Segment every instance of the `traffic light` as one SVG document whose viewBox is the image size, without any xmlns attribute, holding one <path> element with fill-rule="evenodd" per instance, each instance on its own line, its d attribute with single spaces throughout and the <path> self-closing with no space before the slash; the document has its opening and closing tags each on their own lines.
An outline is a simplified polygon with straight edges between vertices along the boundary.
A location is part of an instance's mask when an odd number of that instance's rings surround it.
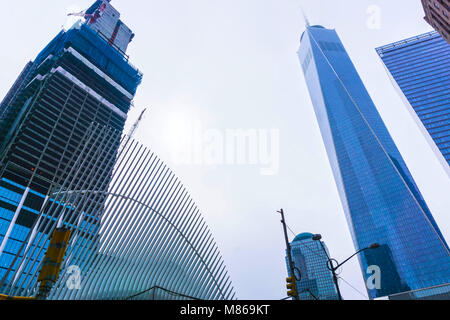
<svg viewBox="0 0 450 320">
<path fill-rule="evenodd" d="M 294 276 L 286 278 L 288 293 L 287 291 L 288 296 L 295 297 L 299 296 L 298 295 L 296 282 L 296 278 Z"/>
</svg>

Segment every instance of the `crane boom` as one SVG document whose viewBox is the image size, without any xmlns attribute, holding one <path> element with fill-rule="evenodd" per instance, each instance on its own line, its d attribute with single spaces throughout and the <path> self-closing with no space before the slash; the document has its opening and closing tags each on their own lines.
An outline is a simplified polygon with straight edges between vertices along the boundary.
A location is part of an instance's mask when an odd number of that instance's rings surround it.
<svg viewBox="0 0 450 320">
<path fill-rule="evenodd" d="M 85 10 L 82 11 L 77 13 L 68 13 L 67 16 L 74 16 L 85 17 L 86 13 L 85 15 Z"/>
<path fill-rule="evenodd" d="M 143 119 L 144 115 L 147 110 L 147 108 L 145 108 L 142 112 L 139 117 L 130 130 L 130 132 L 128 134 L 129 138 L 132 138 L 134 135 L 136 131 L 140 124 L 140 123 Z"/>
</svg>

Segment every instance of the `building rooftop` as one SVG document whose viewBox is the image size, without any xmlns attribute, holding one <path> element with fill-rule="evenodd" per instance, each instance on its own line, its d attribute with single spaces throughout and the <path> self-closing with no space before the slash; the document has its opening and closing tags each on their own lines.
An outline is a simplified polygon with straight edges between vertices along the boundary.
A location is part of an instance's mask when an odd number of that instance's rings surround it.
<svg viewBox="0 0 450 320">
<path fill-rule="evenodd" d="M 312 233 L 302 233 L 298 235 L 294 238 L 293 242 L 302 241 L 308 239 L 312 239 L 313 235 Z"/>
<path fill-rule="evenodd" d="M 314 28 L 327 29 L 321 25 L 314 25 L 312 26 L 307 26 L 307 29 L 312 28 Z M 302 34 L 300 40 L 300 42 L 303 38 L 306 31 L 306 29 Z"/>
<path fill-rule="evenodd" d="M 376 48 L 376 50 L 379 54 L 383 53 L 413 44 L 419 41 L 423 41 L 424 39 L 428 39 L 437 37 L 441 37 L 440 36 L 436 31 L 432 31 L 424 34 L 419 35 L 402 40 L 386 45 Z"/>
</svg>

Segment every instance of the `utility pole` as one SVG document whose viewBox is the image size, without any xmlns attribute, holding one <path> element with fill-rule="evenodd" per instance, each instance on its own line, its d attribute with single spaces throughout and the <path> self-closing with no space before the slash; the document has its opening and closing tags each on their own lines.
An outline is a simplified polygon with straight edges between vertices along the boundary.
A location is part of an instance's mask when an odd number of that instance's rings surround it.
<svg viewBox="0 0 450 320">
<path fill-rule="evenodd" d="M 291 252 L 291 247 L 288 238 L 287 229 L 283 209 L 280 209 L 282 210 L 276 212 L 281 213 L 281 218 L 282 218 L 281 222 L 283 226 L 284 234 L 285 239 L 286 243 L 288 259 L 289 263 L 289 267 L 291 275 L 287 280 L 288 283 L 287 288 L 291 290 L 287 293 L 291 296 L 296 300 L 299 300 L 298 292 L 296 283 L 297 279 L 295 273 L 295 268 Z M 297 280 L 300 281 L 300 279 Z"/>
</svg>

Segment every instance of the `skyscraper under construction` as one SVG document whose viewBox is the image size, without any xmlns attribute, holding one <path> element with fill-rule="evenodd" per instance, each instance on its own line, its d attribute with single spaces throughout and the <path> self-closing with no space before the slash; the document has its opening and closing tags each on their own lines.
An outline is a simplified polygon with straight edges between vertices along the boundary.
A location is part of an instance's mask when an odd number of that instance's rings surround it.
<svg viewBox="0 0 450 320">
<path fill-rule="evenodd" d="M 38 215 L 42 208 L 50 203 L 65 181 L 71 180 L 68 168 L 73 167 L 80 151 L 83 137 L 93 123 L 108 127 L 119 133 L 123 130 L 132 101 L 142 77 L 141 73 L 129 63 L 126 53 L 128 45 L 135 35 L 121 20 L 119 12 L 107 1 L 97 1 L 82 14 L 83 18 L 69 30 L 60 32 L 32 62 L 28 63 L 0 105 L 0 280 L 5 283 L 17 267 L 21 252 L 26 245 L 39 245 L 27 243 L 30 233 L 37 224 Z M 86 175 L 76 177 L 87 185 L 94 180 L 97 190 L 107 190 L 114 162 L 107 160 L 116 156 L 120 140 L 120 133 L 105 153 L 94 163 L 90 162 L 90 168 L 80 168 Z M 38 233 L 48 233 L 51 228 L 42 227 L 55 224 L 49 212 L 46 216 L 40 217 Z M 41 260 L 45 251 L 41 250 L 35 261 Z M 90 209 L 91 214 L 102 209 L 94 207 Z M 98 223 L 94 223 L 93 232 L 98 228 Z M 35 270 L 29 269 L 29 276 Z M 26 272 L 21 276 L 27 278 Z"/>
</svg>

